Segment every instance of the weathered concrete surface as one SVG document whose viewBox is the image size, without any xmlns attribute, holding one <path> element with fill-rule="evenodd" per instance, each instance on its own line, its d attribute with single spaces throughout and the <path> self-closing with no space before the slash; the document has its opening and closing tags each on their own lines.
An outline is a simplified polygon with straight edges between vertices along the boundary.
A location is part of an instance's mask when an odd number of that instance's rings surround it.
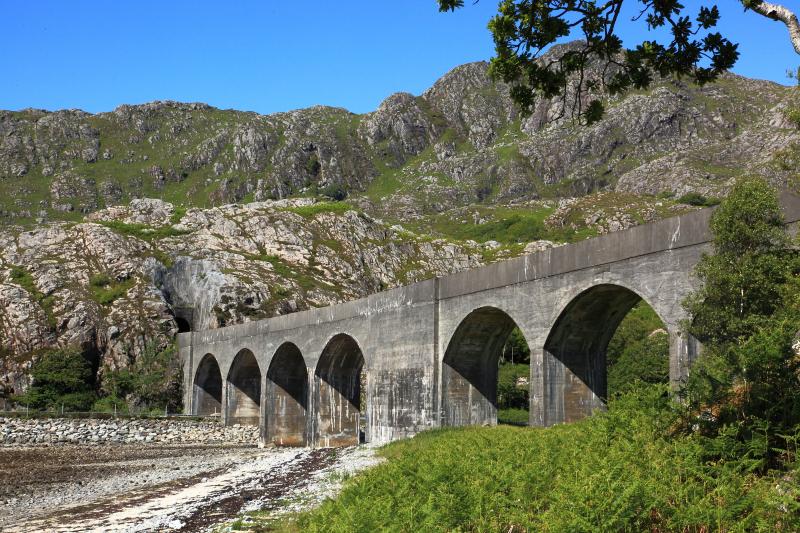
<svg viewBox="0 0 800 533">
<path fill-rule="evenodd" d="M 280 444 L 339 445 L 360 441 L 385 442 L 443 425 L 492 424 L 496 422 L 496 359 L 506 337 L 516 324 L 531 347 L 530 424 L 541 426 L 577 420 L 602 407 L 606 392 L 605 357 L 607 345 L 622 317 L 642 298 L 660 315 L 670 335 L 670 375 L 673 383 L 684 379 L 699 347 L 680 327 L 685 315 L 681 302 L 697 286 L 692 269 L 710 246 L 709 220 L 712 210 L 707 209 L 577 243 L 402 287 L 343 304 L 220 329 L 179 334 L 184 369 L 187 412 L 200 414 L 222 404 L 226 422 L 245 420 L 262 425 L 262 439 Z M 786 193 L 781 198 L 787 223 L 794 232 L 800 219 L 800 198 Z M 253 416 L 253 394 L 241 393 L 243 376 L 258 380 L 258 418 Z M 251 354 L 246 366 L 239 353 Z"/>
</svg>

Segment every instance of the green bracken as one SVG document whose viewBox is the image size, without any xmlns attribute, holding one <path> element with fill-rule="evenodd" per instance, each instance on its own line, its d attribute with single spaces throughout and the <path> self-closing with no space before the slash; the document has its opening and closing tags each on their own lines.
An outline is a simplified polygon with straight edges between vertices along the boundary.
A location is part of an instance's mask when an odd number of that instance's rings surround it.
<svg viewBox="0 0 800 533">
<path fill-rule="evenodd" d="M 676 419 L 665 386 L 652 386 L 633 394 L 624 395 L 611 405 L 609 411 L 578 423 L 543 429 L 509 427 L 444 429 L 427 432 L 412 439 L 390 444 L 379 451 L 388 461 L 348 481 L 339 497 L 281 527 L 286 531 L 331 532 L 411 531 L 698 531 L 795 530 L 800 524 L 797 486 L 772 476 L 760 477 L 703 461 L 701 440 L 691 436 L 669 437 L 669 429 Z"/>
</svg>

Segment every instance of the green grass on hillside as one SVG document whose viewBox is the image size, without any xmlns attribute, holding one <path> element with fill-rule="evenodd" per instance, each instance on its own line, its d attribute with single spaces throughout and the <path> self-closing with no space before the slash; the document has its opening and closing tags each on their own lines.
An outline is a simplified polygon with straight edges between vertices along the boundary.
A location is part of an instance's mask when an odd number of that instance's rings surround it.
<svg viewBox="0 0 800 533">
<path fill-rule="evenodd" d="M 31 295 L 40 305 L 45 314 L 49 326 L 54 329 L 56 326 L 56 321 L 53 309 L 55 301 L 53 296 L 45 296 L 38 288 L 31 273 L 23 267 L 19 266 L 12 266 L 10 273 L 10 280 L 17 284 Z"/>
<path fill-rule="evenodd" d="M 131 287 L 136 283 L 132 277 L 124 280 L 116 280 L 103 273 L 92 276 L 89 283 L 90 293 L 93 299 L 101 305 L 109 305 L 126 294 Z"/>
<path fill-rule="evenodd" d="M 126 223 L 115 220 L 110 221 L 101 221 L 100 224 L 107 227 L 120 234 L 131 236 L 147 241 L 157 240 L 162 238 L 178 236 L 188 233 L 187 231 L 174 228 L 172 226 L 152 227 L 144 224 L 132 223 Z"/>
<path fill-rule="evenodd" d="M 307 206 L 287 207 L 285 210 L 299 215 L 305 218 L 311 218 L 322 213 L 329 213 L 342 214 L 348 211 L 356 210 L 353 206 L 346 202 L 334 201 L 322 201 Z"/>
<path fill-rule="evenodd" d="M 378 452 L 389 461 L 348 480 L 339 497 L 278 527 L 286 531 L 331 532 L 414 531 L 537 531 L 552 532 L 641 531 L 797 531 L 800 526 L 800 488 L 786 478 L 759 477 L 727 463 L 707 464 L 703 459 L 703 447 L 699 436 L 667 436 L 675 420 L 665 386 L 655 386 L 635 395 L 629 394 L 612 403 L 609 411 L 578 423 L 543 429 L 510 427 L 445 429 L 426 432 L 412 439 L 389 444 Z"/>
<path fill-rule="evenodd" d="M 504 244 L 519 244 L 550 237 L 550 233 L 544 224 L 544 220 L 554 209 L 545 207 L 537 209 L 526 207 L 519 208 L 474 206 L 474 212 L 479 214 L 484 220 L 478 223 L 471 219 L 472 214 L 465 214 L 459 217 L 449 213 L 432 216 L 417 223 L 408 223 L 407 226 L 419 233 L 430 233 L 434 235 L 456 240 L 473 240 L 477 242 L 483 242 L 494 240 Z"/>
</svg>

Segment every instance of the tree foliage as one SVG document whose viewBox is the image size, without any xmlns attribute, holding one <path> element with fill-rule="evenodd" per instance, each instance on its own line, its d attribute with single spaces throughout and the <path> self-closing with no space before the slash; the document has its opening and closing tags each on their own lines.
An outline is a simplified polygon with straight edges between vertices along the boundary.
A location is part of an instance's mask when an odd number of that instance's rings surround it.
<svg viewBox="0 0 800 533">
<path fill-rule="evenodd" d="M 781 210 L 775 192 L 762 179 L 743 179 L 735 185 L 729 196 L 715 212 L 711 220 L 711 229 L 714 235 L 714 254 L 704 256 L 695 272 L 704 285 L 687 301 L 686 306 L 693 318 L 691 332 L 703 343 L 720 347 L 746 339 L 763 326 L 782 305 L 784 286 L 792 276 L 796 255 L 789 246 L 789 238 L 784 230 Z"/>
<path fill-rule="evenodd" d="M 41 356 L 31 367 L 32 384 L 26 393 L 15 398 L 17 402 L 27 405 L 35 409 L 58 409 L 62 407 L 66 410 L 73 411 L 88 410 L 92 405 L 96 397 L 93 387 L 94 376 L 92 364 L 83 355 L 79 350 L 72 348 L 63 348 L 43 352 Z"/>
<path fill-rule="evenodd" d="M 138 406 L 162 411 L 166 408 L 173 412 L 178 411 L 182 403 L 182 376 L 176 348 L 173 344 L 163 349 L 154 343 L 149 343 L 143 352 L 131 366 L 109 372 L 105 381 L 107 397 L 102 400 L 101 406 L 106 408 L 115 406 L 124 410 L 134 404 Z"/>
<path fill-rule="evenodd" d="M 515 327 L 507 339 L 503 347 L 500 358 L 501 362 L 519 363 L 529 365 L 530 357 L 530 349 L 525 338 L 520 329 Z"/>
<path fill-rule="evenodd" d="M 528 381 L 531 367 L 527 364 L 514 364 L 508 363 L 499 365 L 498 373 L 497 396 L 497 409 L 507 409 L 511 408 L 528 410 Z"/>
<path fill-rule="evenodd" d="M 701 1 L 691 9 L 677 0 L 639 0 L 631 24 L 643 24 L 649 32 L 666 28 L 669 37 L 660 41 L 655 36 L 626 49 L 617 32 L 624 6 L 632 4 L 632 0 L 501 0 L 497 14 L 488 23 L 496 47 L 490 70 L 493 77 L 511 85 L 511 96 L 525 114 L 531 113 L 538 98 L 562 98 L 561 115 L 569 114 L 591 123 L 600 119 L 605 112 L 600 93 L 617 94 L 633 89 L 646 89 L 658 75 L 686 77 L 699 84 L 712 81 L 735 64 L 739 55 L 737 46 L 717 31 L 721 13 L 713 2 Z M 742 7 L 788 25 L 794 43 L 795 36 L 790 29 L 798 22 L 790 11 L 759 0 L 741 0 Z M 570 49 L 558 57 L 542 57 L 552 45 L 574 36 L 581 36 L 582 46 Z M 440 11 L 454 10 L 463 6 L 463 0 L 438 0 Z M 599 66 L 590 72 L 590 64 Z"/>
<path fill-rule="evenodd" d="M 663 323 L 653 309 L 642 300 L 626 315 L 609 343 L 607 350 L 607 362 L 608 398 L 610 399 L 619 394 L 633 390 L 644 384 L 669 383 L 669 339 Z"/>
<path fill-rule="evenodd" d="M 737 183 L 712 217 L 711 226 L 714 236 L 714 253 L 703 257 L 695 272 L 704 285 L 685 304 L 692 317 L 690 332 L 704 343 L 704 353 L 694 365 L 684 393 L 689 407 L 688 426 L 697 427 L 710 438 L 709 449 L 717 457 L 742 461 L 749 468 L 765 468 L 775 466 L 778 459 L 797 446 L 796 438 L 800 433 L 800 361 L 791 346 L 800 325 L 800 257 L 784 230 L 777 194 L 761 179 L 746 179 Z"/>
</svg>

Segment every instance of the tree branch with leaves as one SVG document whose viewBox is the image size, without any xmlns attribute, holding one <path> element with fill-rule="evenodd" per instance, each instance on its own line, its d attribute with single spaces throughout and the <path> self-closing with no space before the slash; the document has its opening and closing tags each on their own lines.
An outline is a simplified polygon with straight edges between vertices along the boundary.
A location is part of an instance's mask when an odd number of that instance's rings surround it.
<svg viewBox="0 0 800 533">
<path fill-rule="evenodd" d="M 707 2 L 692 13 L 677 0 L 637 0 L 639 5 L 630 23 L 645 24 L 648 31 L 667 29 L 669 37 L 660 42 L 656 39 L 644 40 L 631 48 L 625 48 L 617 30 L 625 0 L 503 0 L 488 25 L 494 39 L 496 55 L 491 60 L 490 72 L 494 79 L 510 84 L 510 95 L 525 116 L 532 113 L 538 100 L 560 98 L 562 105 L 559 117 L 567 115 L 590 124 L 602 118 L 605 109 L 600 94 L 617 95 L 632 89 L 647 89 L 656 77 L 676 76 L 688 78 L 699 85 L 712 81 L 735 64 L 739 56 L 738 47 L 716 30 L 721 17 L 717 5 Z M 796 50 L 800 53 L 800 26 L 794 13 L 782 6 L 758 0 L 740 0 L 745 9 L 786 24 Z M 570 48 L 560 55 L 544 56 L 553 45 L 576 35 L 581 38 L 582 46 Z M 437 0 L 441 11 L 451 11 L 464 6 L 463 0 Z M 592 75 L 590 65 L 599 65 Z"/>
</svg>

